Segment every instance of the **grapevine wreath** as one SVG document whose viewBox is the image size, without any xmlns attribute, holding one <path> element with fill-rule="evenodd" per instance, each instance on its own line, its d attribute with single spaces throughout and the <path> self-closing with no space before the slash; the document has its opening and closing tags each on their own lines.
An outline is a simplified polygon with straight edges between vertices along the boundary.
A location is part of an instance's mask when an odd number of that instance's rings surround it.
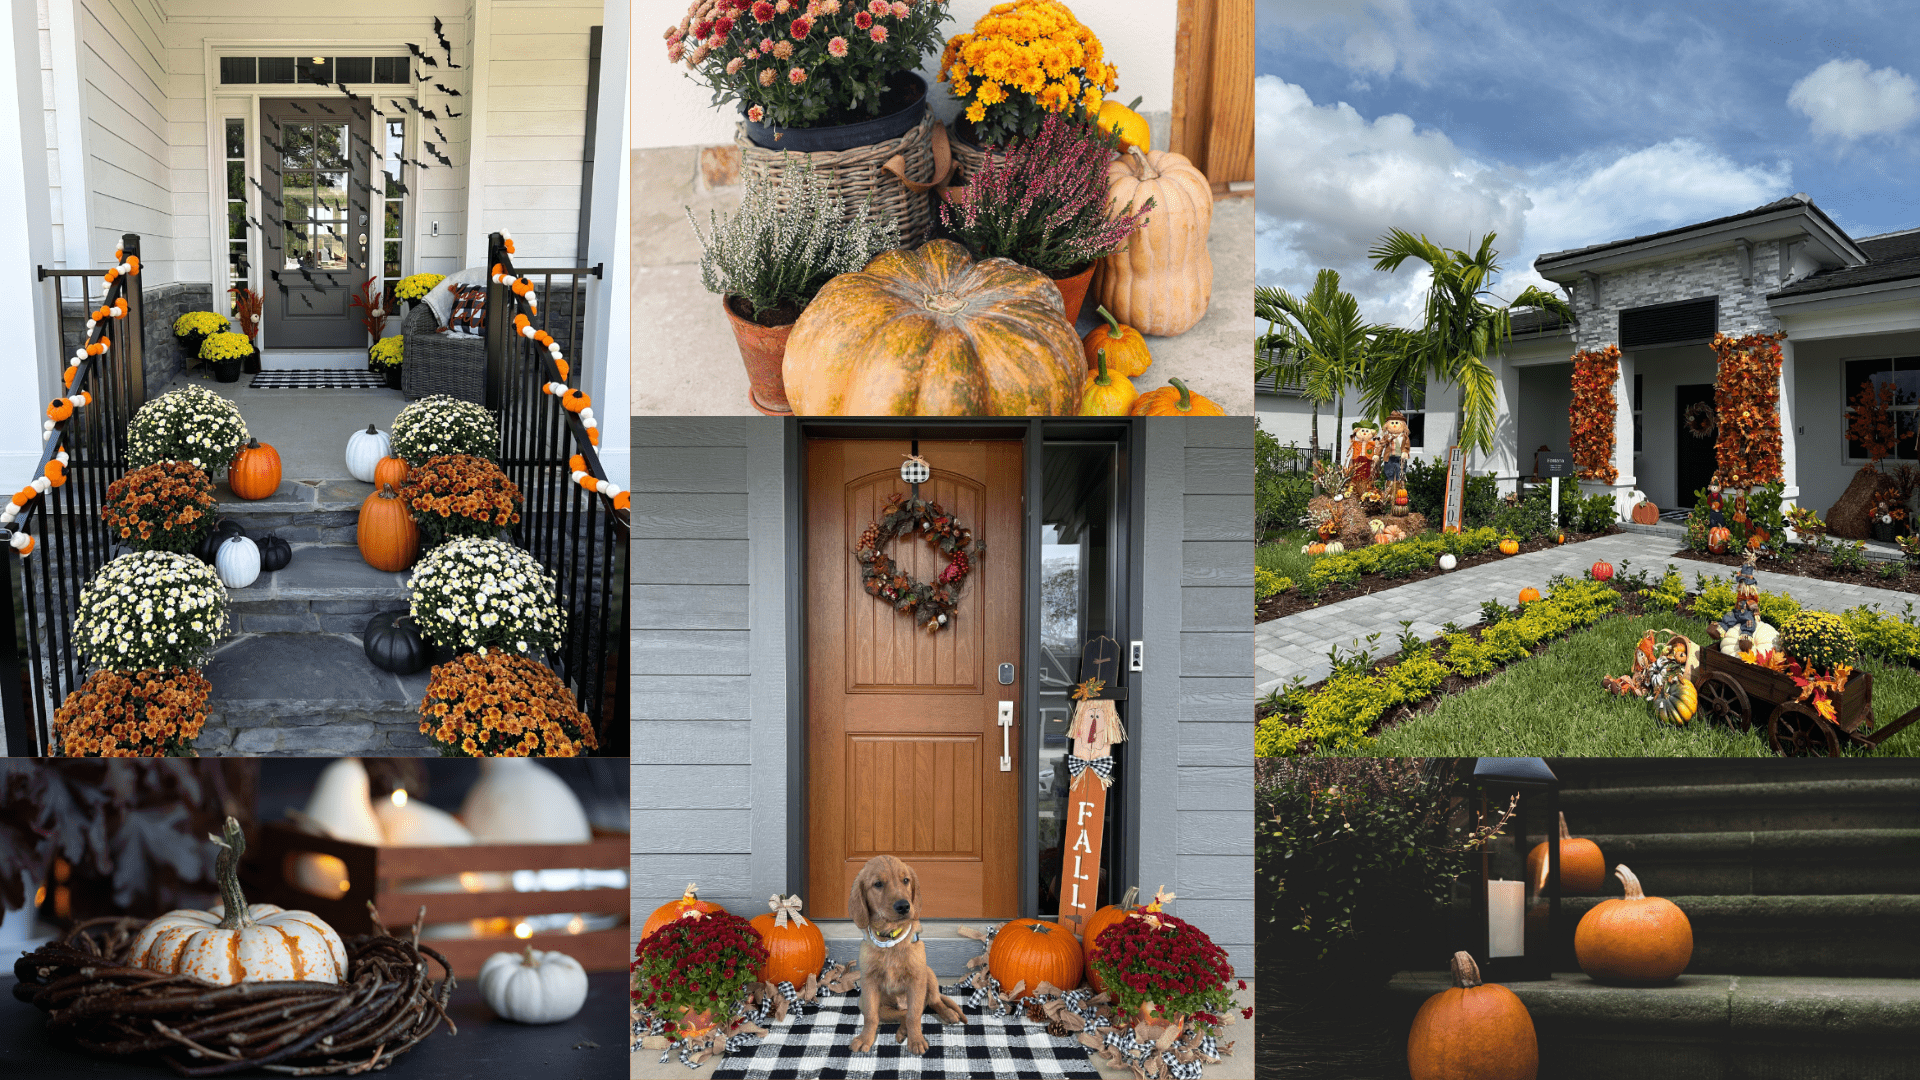
<svg viewBox="0 0 1920 1080">
<path fill-rule="evenodd" d="M 853 553 L 862 566 L 862 584 L 869 594 L 890 602 L 896 611 L 910 613 L 918 624 L 932 634 L 947 626 L 958 603 L 958 593 L 976 558 L 984 554 L 985 544 L 974 541 L 970 531 L 936 502 L 906 497 L 897 492 L 889 497 L 884 513 L 862 533 Z M 950 559 L 933 583 L 919 582 L 906 573 L 880 548 L 898 537 L 918 532 Z"/>
</svg>

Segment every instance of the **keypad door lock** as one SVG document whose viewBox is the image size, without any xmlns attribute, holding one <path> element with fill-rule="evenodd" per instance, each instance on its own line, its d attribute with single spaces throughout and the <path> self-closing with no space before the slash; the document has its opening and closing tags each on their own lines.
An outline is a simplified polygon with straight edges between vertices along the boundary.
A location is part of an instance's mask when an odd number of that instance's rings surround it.
<svg viewBox="0 0 1920 1080">
<path fill-rule="evenodd" d="M 1015 668 L 1013 664 L 1009 663 L 1001 663 L 998 667 L 998 681 L 1000 685 L 1013 685 Z"/>
</svg>

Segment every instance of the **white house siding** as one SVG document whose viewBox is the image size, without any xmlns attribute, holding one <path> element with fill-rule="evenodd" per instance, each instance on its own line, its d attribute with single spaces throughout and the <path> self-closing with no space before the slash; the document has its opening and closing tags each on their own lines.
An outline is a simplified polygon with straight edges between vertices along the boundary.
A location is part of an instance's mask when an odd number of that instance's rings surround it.
<svg viewBox="0 0 1920 1080">
<path fill-rule="evenodd" d="M 51 228 L 52 250 L 58 253 L 65 253 L 65 238 L 61 184 L 59 124 L 59 113 L 56 102 L 55 73 L 49 0 L 37 0 L 37 22 L 43 107 L 42 116 L 45 129 L 47 168 L 51 209 Z M 67 264 L 65 258 L 56 258 L 56 265 L 62 268 Z"/>
<path fill-rule="evenodd" d="M 1795 394 L 1798 474 L 1802 493 L 1799 503 L 1824 515 L 1866 461 L 1847 458 L 1844 371 L 1844 360 L 1920 355 L 1920 330 L 1903 333 L 1795 341 Z M 1910 311 L 1909 318 L 1920 322 Z"/>
<path fill-rule="evenodd" d="M 142 241 L 142 284 L 147 290 L 178 281 L 206 281 L 204 270 L 177 266 L 174 186 L 179 180 L 171 147 L 168 59 L 164 35 L 165 15 L 154 0 L 83 0 L 76 17 L 78 47 L 82 71 L 81 104 L 92 193 L 88 204 L 89 252 L 95 266 L 106 265 L 124 232 L 139 233 Z"/>
<path fill-rule="evenodd" d="M 1591 286 L 1583 282 L 1573 289 L 1573 306 L 1579 321 L 1575 330 L 1576 349 L 1592 349 L 1619 343 L 1618 316 L 1619 310 L 1713 295 L 1718 297 L 1719 330 L 1734 335 L 1758 332 L 1778 332 L 1782 327 L 1768 305 L 1765 294 L 1784 285 L 1778 241 L 1765 241 L 1752 245 L 1750 281 L 1741 278 L 1737 251 L 1731 244 L 1670 259 L 1636 265 L 1597 274 L 1598 294 L 1597 303 Z"/>
<path fill-rule="evenodd" d="M 478 199 L 484 231 L 507 227 L 515 237 L 516 261 L 523 265 L 572 266 L 576 255 L 589 69 L 589 28 L 604 21 L 599 3 L 562 4 L 532 0 L 494 0 L 491 6 L 487 99 L 485 105 L 485 162 Z"/>
</svg>

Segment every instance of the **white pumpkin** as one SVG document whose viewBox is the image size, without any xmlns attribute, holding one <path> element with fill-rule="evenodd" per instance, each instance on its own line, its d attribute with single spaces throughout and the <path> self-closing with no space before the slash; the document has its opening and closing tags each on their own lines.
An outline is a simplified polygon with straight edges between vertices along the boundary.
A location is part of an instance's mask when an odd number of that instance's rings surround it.
<svg viewBox="0 0 1920 1080">
<path fill-rule="evenodd" d="M 580 843 L 592 839 L 591 828 L 579 800 L 561 778 L 535 761 L 524 758 L 484 758 L 480 760 L 480 779 L 468 792 L 460 813 L 476 840 L 482 843 Z"/>
<path fill-rule="evenodd" d="M 529 1024 L 555 1023 L 574 1017 L 583 1006 L 588 986 L 586 973 L 576 960 L 557 951 L 538 952 L 528 945 L 523 953 L 495 953 L 483 963 L 478 979 L 482 998 L 494 1012 L 506 1019 Z"/>
<path fill-rule="evenodd" d="M 416 798 L 402 801 L 382 800 L 374 809 L 388 846 L 435 846 L 470 845 L 475 842 L 472 833 L 453 816 Z"/>
<path fill-rule="evenodd" d="M 357 480 L 370 483 L 374 480 L 376 466 L 381 459 L 389 455 L 390 443 L 389 436 L 370 423 L 366 431 L 358 431 L 349 438 L 346 448 L 345 462 L 350 474 Z"/>
<path fill-rule="evenodd" d="M 186 976 L 209 985 L 227 986 L 245 982 L 296 981 L 337 984 L 346 980 L 348 963 L 345 946 L 338 934 L 318 916 L 306 911 L 288 911 L 271 904 L 246 904 L 236 870 L 246 842 L 236 819 L 228 817 L 224 837 L 209 837 L 221 847 L 215 870 L 224 901 L 212 911 L 176 910 L 154 919 L 138 934 L 128 955 L 128 966 Z"/>
<path fill-rule="evenodd" d="M 335 839 L 374 846 L 384 844 L 384 834 L 371 804 L 369 779 L 363 764 L 356 758 L 343 758 L 330 763 L 322 772 L 306 806 L 305 815 L 327 835 Z"/>
<path fill-rule="evenodd" d="M 261 568 L 259 549 L 253 540 L 242 535 L 235 535 L 222 542 L 217 548 L 214 565 L 223 584 L 230 589 L 243 589 L 253 584 L 259 576 Z"/>
<path fill-rule="evenodd" d="M 1331 555 L 1343 554 L 1345 551 L 1344 545 L 1338 541 L 1333 541 L 1328 544 L 1325 553 Z"/>
<path fill-rule="evenodd" d="M 1441 570 L 1446 571 L 1451 571 L 1457 567 L 1457 559 L 1452 553 L 1444 553 L 1439 556 L 1438 563 Z"/>
</svg>

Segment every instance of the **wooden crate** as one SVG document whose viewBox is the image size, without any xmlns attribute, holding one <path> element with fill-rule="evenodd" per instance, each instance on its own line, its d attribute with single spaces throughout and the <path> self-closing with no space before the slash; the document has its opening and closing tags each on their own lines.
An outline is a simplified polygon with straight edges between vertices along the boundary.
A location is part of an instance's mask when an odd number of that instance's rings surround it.
<svg viewBox="0 0 1920 1080">
<path fill-rule="evenodd" d="M 531 892 L 402 892 L 402 881 L 474 873 L 551 869 L 628 870 L 631 848 L 627 834 L 596 831 L 592 841 L 572 844 L 513 844 L 419 847 L 376 847 L 309 834 L 282 823 L 268 823 L 249 847 L 241 875 L 249 900 L 315 912 L 345 936 L 370 932 L 369 901 L 390 931 L 411 925 L 422 904 L 429 924 L 574 912 L 618 916 L 618 926 L 579 934 L 539 933 L 528 939 L 505 936 L 435 939 L 428 943 L 447 958 L 458 978 L 473 978 L 486 958 L 499 951 L 517 951 L 530 941 L 535 949 L 561 951 L 578 960 L 587 971 L 626 970 L 629 957 L 630 892 L 619 888 Z M 337 900 L 318 896 L 294 884 L 294 860 L 304 852 L 337 856 L 346 865 L 349 891 Z"/>
</svg>

